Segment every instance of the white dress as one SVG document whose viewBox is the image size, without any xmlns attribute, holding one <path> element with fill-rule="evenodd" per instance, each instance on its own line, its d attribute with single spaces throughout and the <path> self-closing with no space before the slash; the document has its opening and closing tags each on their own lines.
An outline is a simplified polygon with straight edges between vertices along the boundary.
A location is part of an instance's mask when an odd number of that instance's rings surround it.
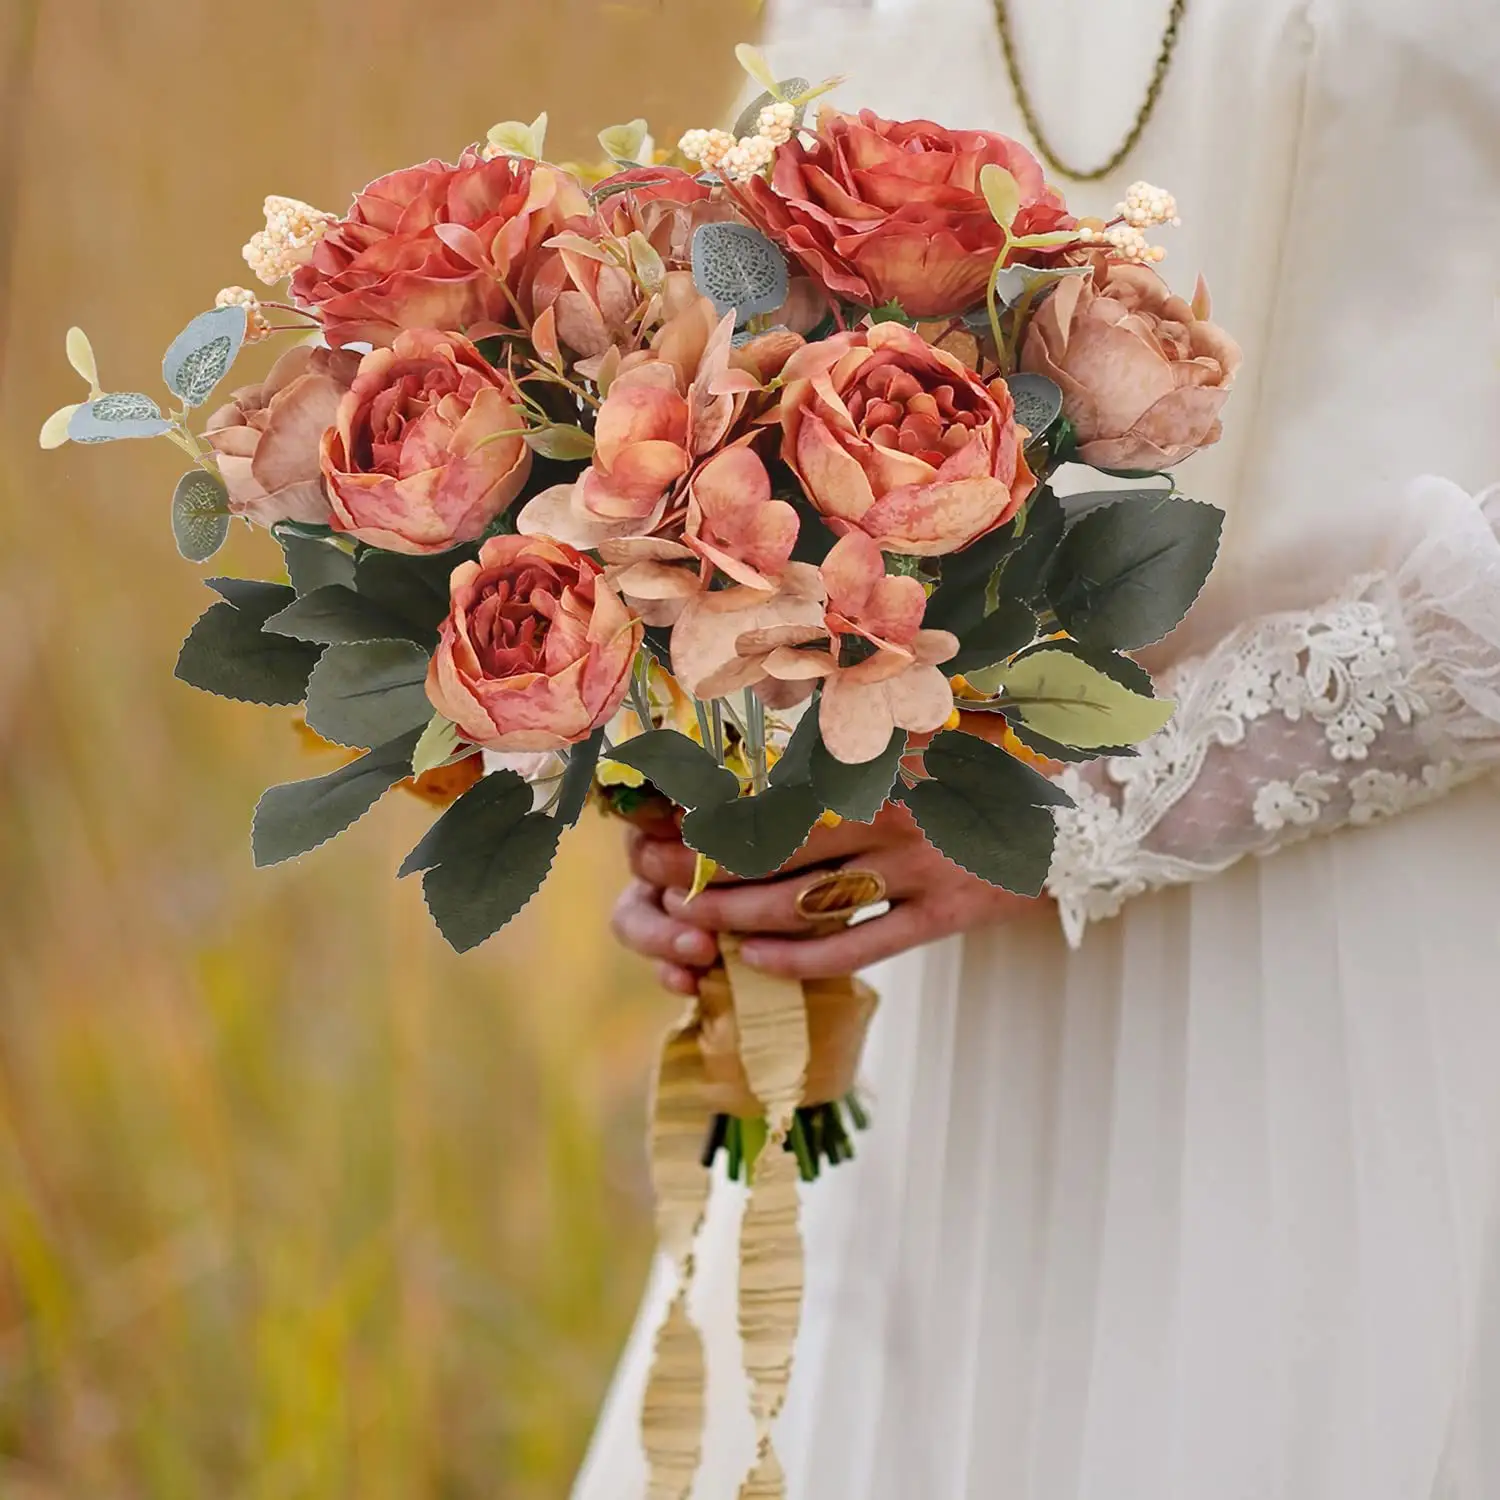
<svg viewBox="0 0 1500 1500">
<path fill-rule="evenodd" d="M 1079 211 L 1108 211 L 1135 176 L 1170 187 L 1185 216 L 1163 271 L 1185 289 L 1201 267 L 1247 359 L 1219 447 L 1185 465 L 1180 483 L 1230 516 L 1219 568 L 1199 608 L 1152 666 L 1176 667 L 1179 720 L 1139 761 L 1075 787 L 1053 883 L 1078 948 L 1051 922 L 976 933 L 884 965 L 873 977 L 884 998 L 865 1066 L 877 1118 L 856 1159 L 803 1193 L 809 1279 L 803 1334 L 777 1441 L 793 1500 L 1496 1500 L 1500 1495 L 1500 785 L 1482 772 L 1500 753 L 1500 501 L 1474 497 L 1499 478 L 1500 13 L 1490 0 L 1194 0 L 1157 117 L 1116 181 L 1068 191 Z M 891 115 L 1021 132 L 986 0 L 788 4 L 773 16 L 769 53 L 780 74 L 849 74 L 840 98 Z M 1075 161 L 1107 155 L 1140 102 L 1168 0 L 1010 0 L 1026 75 L 1056 144 Z M 701 1240 L 695 1311 L 710 1341 L 709 1433 L 695 1500 L 734 1500 L 753 1445 L 733 1328 L 738 1190 L 722 1185 Z M 574 1500 L 641 1500 L 645 1490 L 635 1422 L 665 1281 L 656 1275 Z"/>
</svg>

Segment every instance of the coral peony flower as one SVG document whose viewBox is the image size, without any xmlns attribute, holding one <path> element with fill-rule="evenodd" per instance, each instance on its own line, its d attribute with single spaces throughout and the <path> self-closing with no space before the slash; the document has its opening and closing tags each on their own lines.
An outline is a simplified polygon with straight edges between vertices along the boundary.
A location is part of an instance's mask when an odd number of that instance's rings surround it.
<svg viewBox="0 0 1500 1500">
<path fill-rule="evenodd" d="M 1013 174 L 1021 191 L 1021 206 L 1012 227 L 1018 237 L 1072 226 L 1061 198 L 1045 185 L 1040 164 L 1022 145 L 1001 135 L 978 131 L 950 131 L 928 121 L 889 122 L 866 110 L 852 116 L 824 110 L 810 147 L 797 135 L 776 151 L 769 180 L 753 177 L 745 187 L 746 211 L 833 294 L 872 307 L 894 299 L 914 318 L 962 311 L 979 301 L 1004 238 L 978 187 L 981 168 L 993 162 Z"/>
<path fill-rule="evenodd" d="M 597 564 L 571 547 L 543 537 L 499 536 L 484 542 L 475 561 L 455 567 L 450 580 L 451 609 L 429 668 L 426 692 L 437 710 L 455 723 L 469 742 L 501 752 L 554 750 L 581 741 L 611 717 L 624 699 L 643 629 L 604 578 Z"/>
<path fill-rule="evenodd" d="M 216 452 L 231 511 L 267 528 L 282 520 L 328 525 L 332 517 L 319 465 L 320 444 L 325 430 L 331 427 L 358 368 L 360 358 L 352 352 L 304 346 L 290 349 L 278 358 L 264 381 L 234 390 L 229 402 L 210 415 L 203 437 Z"/>
<path fill-rule="evenodd" d="M 824 679 L 818 722 L 824 743 L 834 757 L 849 764 L 868 761 L 884 751 L 896 727 L 923 734 L 942 728 L 954 710 L 952 687 L 937 665 L 957 653 L 959 642 L 950 632 L 920 628 L 927 602 L 924 588 L 915 578 L 886 575 L 881 551 L 864 535 L 855 531 L 834 545 L 820 568 L 827 598 L 825 621 L 828 650 L 804 650 L 790 644 L 771 651 L 762 665 L 770 675 L 790 684 Z"/>
<path fill-rule="evenodd" d="M 1243 356 L 1237 342 L 1208 319 L 1211 308 L 1201 279 L 1192 305 L 1175 295 L 1152 269 L 1096 256 L 1091 277 L 1070 277 L 1059 283 L 1033 315 L 1022 346 L 1021 367 L 1054 380 L 1064 392 L 1064 413 L 1075 430 L 1082 462 L 1109 469 L 1161 469 L 1173 466 L 1221 437 L 1220 414 Z"/>
<path fill-rule="evenodd" d="M 515 307 L 528 308 L 542 243 L 573 221 L 591 222 L 590 203 L 580 183 L 559 169 L 503 154 L 487 161 L 471 147 L 454 166 L 435 159 L 379 178 L 357 195 L 348 218 L 332 226 L 318 242 L 309 262 L 295 271 L 291 286 L 296 301 L 318 312 L 331 345 L 362 341 L 388 345 L 401 329 L 428 328 L 466 332 L 487 327 L 514 328 L 518 323 Z"/>
<path fill-rule="evenodd" d="M 374 546 L 403 553 L 437 553 L 478 537 L 518 494 L 530 469 L 531 453 L 525 442 L 517 394 L 508 376 L 489 365 L 464 337 L 431 330 L 408 330 L 398 335 L 392 348 L 375 349 L 361 360 L 352 386 L 338 408 L 336 424 L 322 436 L 322 469 L 333 511 L 332 526 Z"/>
<path fill-rule="evenodd" d="M 787 362 L 780 409 L 784 460 L 795 470 L 809 499 L 837 534 L 862 531 L 887 551 L 920 555 L 952 553 L 1010 519 L 1035 487 L 1007 386 L 987 387 L 953 355 L 926 343 L 913 329 L 887 321 L 865 331 L 839 335 L 805 348 Z"/>
</svg>

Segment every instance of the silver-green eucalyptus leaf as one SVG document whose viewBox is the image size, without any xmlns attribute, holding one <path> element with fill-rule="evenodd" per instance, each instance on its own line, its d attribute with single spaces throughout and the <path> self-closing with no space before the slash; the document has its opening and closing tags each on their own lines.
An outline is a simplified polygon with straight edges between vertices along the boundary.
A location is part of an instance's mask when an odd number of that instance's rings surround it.
<svg viewBox="0 0 1500 1500">
<path fill-rule="evenodd" d="M 230 368 L 243 344 L 247 321 L 247 310 L 242 306 L 228 306 L 213 309 L 194 318 L 173 341 L 163 358 L 163 377 L 166 385 L 190 407 L 202 405 Z"/>
<path fill-rule="evenodd" d="M 188 561 L 198 563 L 208 560 L 220 549 L 228 535 L 230 516 L 227 491 L 222 481 L 205 470 L 195 468 L 182 475 L 173 492 L 171 514 L 173 536 L 180 554 Z"/>
<path fill-rule="evenodd" d="M 122 439 L 155 437 L 171 430 L 172 423 L 164 418 L 155 402 L 140 392 L 118 392 L 104 395 L 78 407 L 68 422 L 67 436 L 76 443 L 98 443 Z"/>
<path fill-rule="evenodd" d="M 1016 422 L 1025 427 L 1032 438 L 1040 437 L 1053 423 L 1061 413 L 1064 395 L 1056 383 L 1042 375 L 1021 372 L 1004 377 L 1014 402 Z"/>
<path fill-rule="evenodd" d="M 743 324 L 754 316 L 774 310 L 785 302 L 788 291 L 788 269 L 783 253 L 767 236 L 747 225 L 725 222 L 701 224 L 693 235 L 691 250 L 692 273 L 698 292 L 711 298 L 721 315 L 734 309 L 737 322 Z"/>
</svg>

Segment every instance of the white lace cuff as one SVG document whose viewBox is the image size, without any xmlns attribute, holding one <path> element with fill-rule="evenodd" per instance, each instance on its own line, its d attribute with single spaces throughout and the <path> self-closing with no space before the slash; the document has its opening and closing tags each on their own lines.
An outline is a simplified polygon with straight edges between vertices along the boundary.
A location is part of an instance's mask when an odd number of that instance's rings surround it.
<svg viewBox="0 0 1500 1500">
<path fill-rule="evenodd" d="M 1179 703 L 1171 724 L 1130 757 L 1067 768 L 1059 779 L 1077 805 L 1058 814 L 1058 840 L 1049 882 L 1069 942 L 1078 945 L 1089 921 L 1114 916 L 1132 895 L 1218 873 L 1248 854 L 1264 855 L 1297 839 L 1395 814 L 1500 764 L 1500 490 L 1476 499 L 1440 479 L 1413 485 L 1412 506 L 1423 519 L 1423 533 L 1397 568 L 1356 580 L 1343 596 L 1311 611 L 1272 615 L 1242 626 L 1205 656 L 1176 667 L 1159 686 Z"/>
</svg>

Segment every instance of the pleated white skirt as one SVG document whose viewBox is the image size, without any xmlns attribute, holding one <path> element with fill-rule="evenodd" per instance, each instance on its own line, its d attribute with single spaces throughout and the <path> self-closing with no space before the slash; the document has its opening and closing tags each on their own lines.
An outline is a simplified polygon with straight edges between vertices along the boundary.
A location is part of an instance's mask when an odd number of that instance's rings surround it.
<svg viewBox="0 0 1500 1500">
<path fill-rule="evenodd" d="M 1138 900 L 1071 954 L 1049 922 L 979 934 L 892 962 L 874 976 L 884 1000 L 865 1066 L 876 1118 L 856 1160 L 803 1191 L 810 1283 L 794 1379 L 778 1438 L 793 1500 L 1496 1500 L 1500 1495 L 1500 783 L 1486 782 L 1382 826 L 1348 831 L 1237 868 L 1212 881 Z M 709 1434 L 695 1500 L 734 1500 L 752 1449 L 735 1332 L 735 1257 L 741 1191 L 720 1183 L 702 1239 L 696 1312 L 710 1344 Z M 657 1272 L 574 1500 L 640 1500 L 646 1491 L 636 1425 L 653 1333 L 668 1291 Z"/>
</svg>

